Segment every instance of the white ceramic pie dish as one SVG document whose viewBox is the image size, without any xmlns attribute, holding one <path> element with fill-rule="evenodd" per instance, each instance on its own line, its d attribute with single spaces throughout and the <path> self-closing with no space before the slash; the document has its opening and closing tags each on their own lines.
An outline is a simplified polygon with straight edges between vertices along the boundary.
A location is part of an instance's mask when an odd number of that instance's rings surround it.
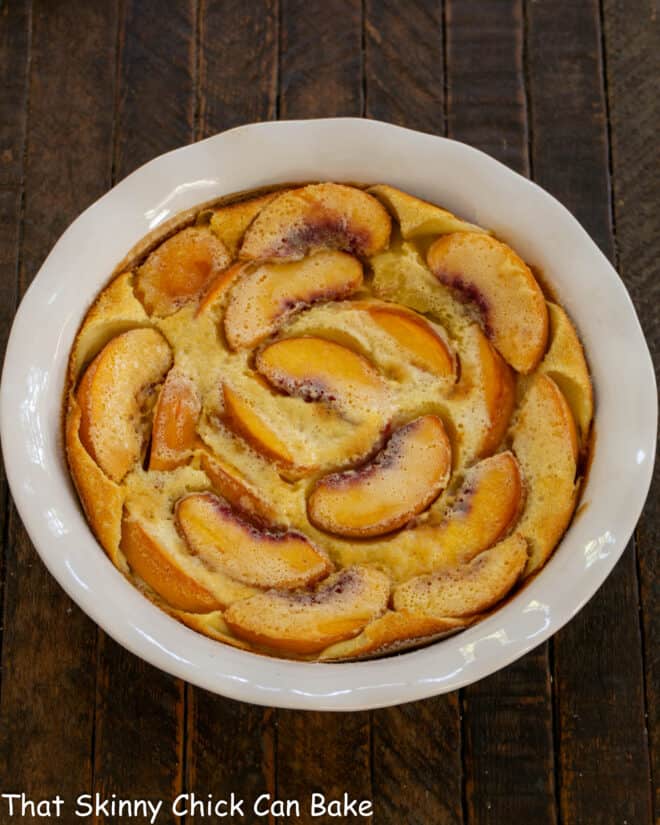
<svg viewBox="0 0 660 825">
<path fill-rule="evenodd" d="M 23 299 L 12 328 L 3 371 L 0 404 L 2 446 L 12 494 L 29 535 L 49 570 L 79 606 L 119 643 L 157 667 L 214 692 L 243 701 L 289 708 L 351 710 L 387 706 L 454 690 L 504 667 L 553 634 L 580 610 L 606 578 L 623 551 L 639 518 L 651 480 L 657 429 L 657 394 L 651 359 L 635 311 L 620 278 L 578 222 L 549 194 L 488 156 L 464 144 L 374 121 L 349 118 L 252 124 L 163 155 L 137 170 L 83 213 L 60 238 Z M 144 598 L 110 563 L 87 526 L 67 471 L 60 432 L 60 411 L 68 354 L 84 313 L 117 264 L 139 239 L 182 210 L 221 195 L 274 183 L 317 180 L 386 182 L 447 207 L 467 219 L 490 228 L 544 274 L 577 325 L 586 349 L 596 390 L 596 449 L 580 512 L 543 572 L 491 616 L 464 632 L 417 651 L 366 662 L 319 664 L 278 660 L 224 646 L 179 624 Z"/>
</svg>

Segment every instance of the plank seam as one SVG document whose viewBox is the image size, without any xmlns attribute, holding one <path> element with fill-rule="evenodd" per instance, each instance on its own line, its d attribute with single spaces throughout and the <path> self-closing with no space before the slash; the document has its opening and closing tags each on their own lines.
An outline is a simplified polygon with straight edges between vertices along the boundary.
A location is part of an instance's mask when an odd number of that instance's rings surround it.
<svg viewBox="0 0 660 825">
<path fill-rule="evenodd" d="M 532 100 L 531 91 L 531 76 L 529 62 L 529 51 L 528 34 L 529 30 L 528 7 L 528 0 L 522 0 L 522 23 L 523 27 L 522 46 L 522 76 L 525 106 L 525 114 L 527 146 L 527 170 L 530 178 L 534 180 L 534 170 L 533 166 L 534 150 L 534 134 Z"/>
<path fill-rule="evenodd" d="M 187 682 L 183 682 L 182 703 L 182 723 L 179 758 L 180 765 L 178 793 L 185 794 L 191 790 L 190 773 L 190 767 L 192 762 L 189 751 L 191 738 L 189 734 L 189 727 L 192 716 L 191 708 L 194 700 L 192 692 L 192 686 Z M 178 817 L 179 825 L 186 825 L 188 818 L 187 814 L 182 814 Z"/>
<path fill-rule="evenodd" d="M 462 687 L 458 692 L 458 701 L 457 701 L 459 717 L 458 731 L 459 737 L 460 761 L 461 811 L 461 815 L 462 823 L 469 823 L 469 811 L 466 776 L 467 778 L 466 761 L 466 725 L 465 718 L 466 712 L 464 690 Z"/>
<path fill-rule="evenodd" d="M 118 155 L 119 153 L 120 117 L 121 66 L 124 46 L 125 22 L 126 17 L 125 0 L 118 0 L 117 7 L 117 29 L 115 51 L 115 83 L 113 101 L 113 120 L 111 156 L 111 185 L 115 186 L 119 161 Z"/>
<path fill-rule="evenodd" d="M 447 29 L 447 4 L 446 0 L 442 0 L 441 7 L 441 37 L 442 59 L 443 81 L 443 126 L 444 136 L 448 136 L 449 129 L 448 100 L 448 61 L 447 50 L 448 46 Z"/>
<path fill-rule="evenodd" d="M 204 69 L 202 59 L 202 49 L 203 27 L 205 4 L 204 0 L 197 0 L 194 4 L 194 35 L 193 42 L 195 51 L 193 57 L 194 69 L 193 102 L 192 122 L 193 142 L 201 139 L 205 132 L 206 113 L 204 103 L 204 97 L 202 93 L 202 81 Z"/>
<path fill-rule="evenodd" d="M 276 88 L 274 112 L 274 119 L 279 120 L 281 116 L 282 99 L 281 78 L 281 60 L 283 52 L 282 34 L 283 30 L 282 19 L 283 21 L 283 4 L 284 0 L 276 0 L 276 24 L 277 28 L 276 37 L 276 43 L 277 45 L 275 59 L 275 80 Z"/>
<path fill-rule="evenodd" d="M 361 40 L 360 63 L 360 73 L 361 77 L 360 94 L 361 98 L 360 103 L 360 117 L 366 117 L 367 107 L 367 96 L 368 92 L 367 87 L 366 68 L 367 56 L 366 19 L 367 19 L 366 10 L 366 0 L 361 0 Z"/>
</svg>

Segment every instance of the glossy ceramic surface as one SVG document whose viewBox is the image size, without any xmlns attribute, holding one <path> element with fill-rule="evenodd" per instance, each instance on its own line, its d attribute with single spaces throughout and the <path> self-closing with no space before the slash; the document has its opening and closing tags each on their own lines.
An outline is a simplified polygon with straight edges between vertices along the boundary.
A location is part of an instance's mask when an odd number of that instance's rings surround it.
<svg viewBox="0 0 660 825">
<path fill-rule="evenodd" d="M 3 372 L 0 405 L 2 445 L 12 494 L 30 536 L 49 570 L 79 606 L 119 643 L 156 666 L 207 689 L 243 701 L 292 708 L 344 710 L 386 706 L 453 690 L 502 668 L 550 636 L 575 615 L 600 586 L 623 551 L 638 520 L 650 483 L 656 438 L 657 394 L 650 356 L 629 296 L 615 271 L 571 214 L 547 193 L 488 156 L 461 143 L 370 120 L 330 119 L 248 125 L 163 155 L 133 173 L 81 215 L 58 241 L 23 299 L 12 329 Z M 113 566 L 94 539 L 84 519 L 66 469 L 60 435 L 60 404 L 69 350 L 84 313 L 119 261 L 139 239 L 181 210 L 231 192 L 276 183 L 319 179 L 389 183 L 447 207 L 469 220 L 491 228 L 544 274 L 577 324 L 590 362 L 596 393 L 596 451 L 579 514 L 543 572 L 489 618 L 458 635 L 425 648 L 380 660 L 340 664 L 310 664 L 276 660 L 223 646 L 180 625 L 145 599 Z"/>
</svg>

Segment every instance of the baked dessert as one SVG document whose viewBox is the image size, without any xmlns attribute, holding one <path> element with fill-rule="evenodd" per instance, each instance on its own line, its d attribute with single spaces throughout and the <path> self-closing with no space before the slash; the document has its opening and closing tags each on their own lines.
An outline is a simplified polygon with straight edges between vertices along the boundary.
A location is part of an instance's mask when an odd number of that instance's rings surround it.
<svg viewBox="0 0 660 825">
<path fill-rule="evenodd" d="M 221 642 L 270 655 L 329 661 L 380 655 L 452 634 L 482 618 L 547 562 L 574 514 L 589 445 L 593 414 L 592 385 L 579 337 L 563 307 L 543 291 L 529 266 L 503 241 L 447 211 L 387 185 L 365 187 L 325 182 L 244 194 L 182 214 L 136 247 L 95 301 L 81 325 L 70 356 L 63 420 L 69 468 L 91 529 L 114 564 L 150 599 L 189 627 Z"/>
</svg>

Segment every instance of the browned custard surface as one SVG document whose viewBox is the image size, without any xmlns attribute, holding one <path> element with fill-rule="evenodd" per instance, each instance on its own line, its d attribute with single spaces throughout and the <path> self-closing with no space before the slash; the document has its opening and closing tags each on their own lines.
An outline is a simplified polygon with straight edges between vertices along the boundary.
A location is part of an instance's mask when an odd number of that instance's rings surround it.
<svg viewBox="0 0 660 825">
<path fill-rule="evenodd" d="M 528 265 L 506 244 L 445 210 L 386 185 L 365 188 L 321 182 L 252 195 L 184 216 L 168 235 L 146 243 L 146 252 L 109 282 L 85 317 L 71 352 L 65 410 L 66 449 L 70 470 L 91 528 L 114 564 L 150 599 L 191 628 L 231 645 L 283 656 L 333 660 L 381 654 L 460 630 L 490 611 L 549 558 L 574 514 L 593 413 L 592 384 L 577 333 L 562 307 L 546 298 Z"/>
</svg>

